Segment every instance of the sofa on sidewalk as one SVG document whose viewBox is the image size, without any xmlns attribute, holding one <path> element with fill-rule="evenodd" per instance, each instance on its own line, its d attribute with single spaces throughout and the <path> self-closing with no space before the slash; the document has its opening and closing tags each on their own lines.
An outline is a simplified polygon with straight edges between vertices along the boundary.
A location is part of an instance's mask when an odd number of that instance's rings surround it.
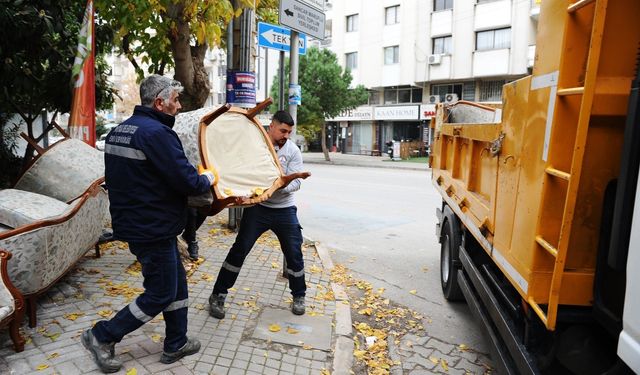
<svg viewBox="0 0 640 375">
<path fill-rule="evenodd" d="M 0 249 L 9 250 L 14 256 L 8 267 L 9 278 L 26 299 L 30 326 L 36 326 L 36 298 L 65 275 L 84 254 L 96 244 L 102 232 L 108 209 L 108 195 L 101 185 L 104 181 L 104 165 L 102 153 L 78 140 L 67 138 L 42 151 L 12 189 L 0 190 Z"/>
<path fill-rule="evenodd" d="M 21 294 L 12 283 L 8 276 L 7 263 L 12 256 L 12 254 L 6 251 L 0 250 L 0 329 L 9 326 L 11 338 L 16 352 L 20 352 L 24 350 L 25 341 L 18 330 L 21 325 L 24 317 L 24 300 Z"/>
</svg>

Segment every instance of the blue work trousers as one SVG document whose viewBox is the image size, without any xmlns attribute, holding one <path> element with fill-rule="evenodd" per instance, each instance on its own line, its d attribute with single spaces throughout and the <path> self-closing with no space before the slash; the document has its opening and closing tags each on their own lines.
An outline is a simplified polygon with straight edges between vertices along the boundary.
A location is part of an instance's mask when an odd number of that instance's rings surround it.
<svg viewBox="0 0 640 375">
<path fill-rule="evenodd" d="M 144 292 L 128 305 L 117 313 L 111 320 L 98 322 L 93 329 L 93 333 L 97 340 L 103 343 L 120 342 L 125 335 L 135 330 L 162 312 L 166 327 L 164 345 L 164 352 L 174 352 L 180 349 L 186 342 L 188 303 L 188 290 L 185 271 L 176 246 L 176 238 L 149 243 L 139 243 L 129 242 L 129 249 L 135 255 L 142 266 Z"/>
<path fill-rule="evenodd" d="M 297 216 L 297 208 L 293 206 L 284 208 L 270 208 L 260 205 L 256 205 L 244 209 L 238 234 L 220 270 L 212 294 L 226 295 L 229 289 L 235 284 L 241 268 L 246 257 L 259 237 L 268 230 L 272 230 L 277 237 L 287 263 L 287 272 L 289 280 L 289 287 L 293 296 L 305 296 L 306 288 L 303 257 L 301 248 L 303 241 L 301 229 Z"/>
</svg>

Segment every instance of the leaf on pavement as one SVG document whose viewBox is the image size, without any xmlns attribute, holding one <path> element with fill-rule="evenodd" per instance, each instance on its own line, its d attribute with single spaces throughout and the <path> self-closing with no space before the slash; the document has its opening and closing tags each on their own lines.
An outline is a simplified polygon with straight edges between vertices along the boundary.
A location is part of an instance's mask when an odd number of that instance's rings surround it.
<svg viewBox="0 0 640 375">
<path fill-rule="evenodd" d="M 417 290 L 413 290 L 409 291 L 409 293 L 415 295 L 417 292 Z"/>
<path fill-rule="evenodd" d="M 132 368 L 126 371 L 126 375 L 137 375 L 137 370 L 136 368 Z"/>
<path fill-rule="evenodd" d="M 161 341 L 162 337 L 160 334 L 155 334 L 151 335 L 151 340 L 156 343 L 159 343 Z"/>
<path fill-rule="evenodd" d="M 50 367 L 49 366 L 48 364 L 41 364 L 36 367 L 36 368 L 37 371 L 41 371 L 46 369 Z"/>
<path fill-rule="evenodd" d="M 440 362 L 440 364 L 445 371 L 448 371 L 449 368 L 448 367 L 447 361 L 443 359 L 441 359 Z"/>
<path fill-rule="evenodd" d="M 85 314 L 81 312 L 75 312 L 73 313 L 68 313 L 63 315 L 64 318 L 68 320 L 74 321 L 80 317 L 80 316 L 84 316 Z"/>
<path fill-rule="evenodd" d="M 267 328 L 272 332 L 279 332 L 281 329 L 281 327 L 277 324 L 272 324 Z"/>
<path fill-rule="evenodd" d="M 109 318 L 113 312 L 113 310 L 101 310 L 96 313 L 104 318 Z"/>
<path fill-rule="evenodd" d="M 295 334 L 299 333 L 299 330 L 297 330 L 291 327 L 288 327 L 287 329 L 287 333 L 291 334 Z"/>
<path fill-rule="evenodd" d="M 45 357 L 49 360 L 50 359 L 58 358 L 60 355 L 59 353 L 55 352 L 54 352 L 50 354 Z"/>
</svg>

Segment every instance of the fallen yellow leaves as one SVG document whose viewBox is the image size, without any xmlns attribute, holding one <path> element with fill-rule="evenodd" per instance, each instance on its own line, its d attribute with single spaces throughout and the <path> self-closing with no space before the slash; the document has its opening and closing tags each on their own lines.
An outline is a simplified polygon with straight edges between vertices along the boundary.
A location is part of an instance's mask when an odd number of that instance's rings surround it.
<svg viewBox="0 0 640 375">
<path fill-rule="evenodd" d="M 278 263 L 276 262 L 272 262 L 271 265 L 272 268 L 277 269 L 280 267 Z"/>
<path fill-rule="evenodd" d="M 108 318 L 112 315 L 113 311 L 114 310 L 99 310 L 97 314 L 104 318 Z"/>
<path fill-rule="evenodd" d="M 132 368 L 126 371 L 126 375 L 137 375 L 137 370 L 136 368 Z"/>
<path fill-rule="evenodd" d="M 159 334 L 155 334 L 151 335 L 151 340 L 156 343 L 158 343 L 162 340 L 162 336 Z"/>
<path fill-rule="evenodd" d="M 448 371 L 448 365 L 446 360 L 442 359 L 441 358 L 440 363 L 441 367 L 446 371 Z"/>
<path fill-rule="evenodd" d="M 48 364 L 41 364 L 36 367 L 36 368 L 37 371 L 41 371 L 46 369 L 50 367 L 49 366 Z"/>
<path fill-rule="evenodd" d="M 351 298 L 351 307 L 368 322 L 353 322 L 357 334 L 354 338 L 355 348 L 353 356 L 360 363 L 366 365 L 366 374 L 371 375 L 388 375 L 392 366 L 398 364 L 389 359 L 388 339 L 398 343 L 398 337 L 401 337 L 410 330 L 420 330 L 424 328 L 418 322 L 422 317 L 412 310 L 399 307 L 393 307 L 389 299 L 383 297 L 384 288 L 374 289 L 370 282 L 354 278 L 347 268 L 342 265 L 336 265 L 331 271 L 331 281 L 343 285 L 354 293 L 363 296 L 356 299 Z M 414 289 L 411 294 L 418 293 Z M 357 288 L 354 292 L 352 288 Z M 406 345 L 414 345 L 410 343 Z"/>
<path fill-rule="evenodd" d="M 131 275 L 134 276 L 140 276 L 142 273 L 141 265 L 138 261 L 134 261 L 131 265 L 129 265 L 125 271 L 126 273 Z"/>
<path fill-rule="evenodd" d="M 299 330 L 297 330 L 291 327 L 288 327 L 287 329 L 287 333 L 290 334 L 295 334 L 299 333 Z"/>
<path fill-rule="evenodd" d="M 308 269 L 310 273 L 316 274 L 321 273 L 322 273 L 323 269 L 314 264 Z"/>
<path fill-rule="evenodd" d="M 207 273 L 203 273 L 201 276 L 201 279 L 207 281 L 213 281 L 214 279 L 215 278 L 211 275 Z"/>
<path fill-rule="evenodd" d="M 77 312 L 73 313 L 68 313 L 63 315 L 64 318 L 71 321 L 74 321 L 80 317 L 85 315 L 85 313 L 80 312 Z"/>
<path fill-rule="evenodd" d="M 52 353 L 48 355 L 47 355 L 46 359 L 48 360 L 52 359 L 57 358 L 61 355 L 60 354 L 56 352 L 54 352 Z"/>
<path fill-rule="evenodd" d="M 301 347 L 303 347 L 303 349 L 308 350 L 314 349 L 313 348 L 311 345 L 305 344 Z"/>
<path fill-rule="evenodd" d="M 272 324 L 267 328 L 272 332 L 279 332 L 281 329 L 280 325 L 276 324 Z"/>
<path fill-rule="evenodd" d="M 112 284 L 114 283 L 109 280 L 103 288 L 105 290 L 105 294 L 109 296 L 124 296 L 129 303 L 133 298 L 142 293 L 145 290 L 142 288 L 131 287 L 128 283 Z"/>
<path fill-rule="evenodd" d="M 415 295 L 417 292 L 417 290 L 410 290 L 409 293 Z"/>
</svg>

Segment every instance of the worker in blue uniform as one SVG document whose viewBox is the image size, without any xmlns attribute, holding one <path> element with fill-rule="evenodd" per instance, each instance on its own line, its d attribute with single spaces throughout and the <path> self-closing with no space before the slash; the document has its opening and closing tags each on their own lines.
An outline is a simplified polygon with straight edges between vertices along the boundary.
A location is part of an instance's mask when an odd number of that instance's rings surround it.
<svg viewBox="0 0 640 375">
<path fill-rule="evenodd" d="M 180 109 L 179 94 L 183 89 L 180 83 L 164 76 L 152 75 L 142 81 L 140 87 L 141 105 L 135 107 L 133 115 L 111 131 L 106 140 L 105 151 L 105 179 L 109 196 L 113 230 L 115 239 L 126 241 L 142 267 L 144 292 L 108 321 L 100 321 L 91 329 L 86 330 L 82 335 L 82 343 L 91 352 L 98 367 L 104 372 L 115 372 L 121 370 L 122 364 L 115 356 L 115 343 L 162 312 L 166 326 L 163 354 L 159 360 L 163 363 L 172 363 L 185 356 L 197 353 L 200 348 L 200 341 L 187 337 L 188 290 L 186 276 L 176 244 L 177 236 L 184 230 L 187 210 L 187 196 L 205 193 L 215 182 L 215 175 L 210 171 L 198 172 L 188 161 L 179 138 L 172 129 L 176 114 Z"/>
</svg>

